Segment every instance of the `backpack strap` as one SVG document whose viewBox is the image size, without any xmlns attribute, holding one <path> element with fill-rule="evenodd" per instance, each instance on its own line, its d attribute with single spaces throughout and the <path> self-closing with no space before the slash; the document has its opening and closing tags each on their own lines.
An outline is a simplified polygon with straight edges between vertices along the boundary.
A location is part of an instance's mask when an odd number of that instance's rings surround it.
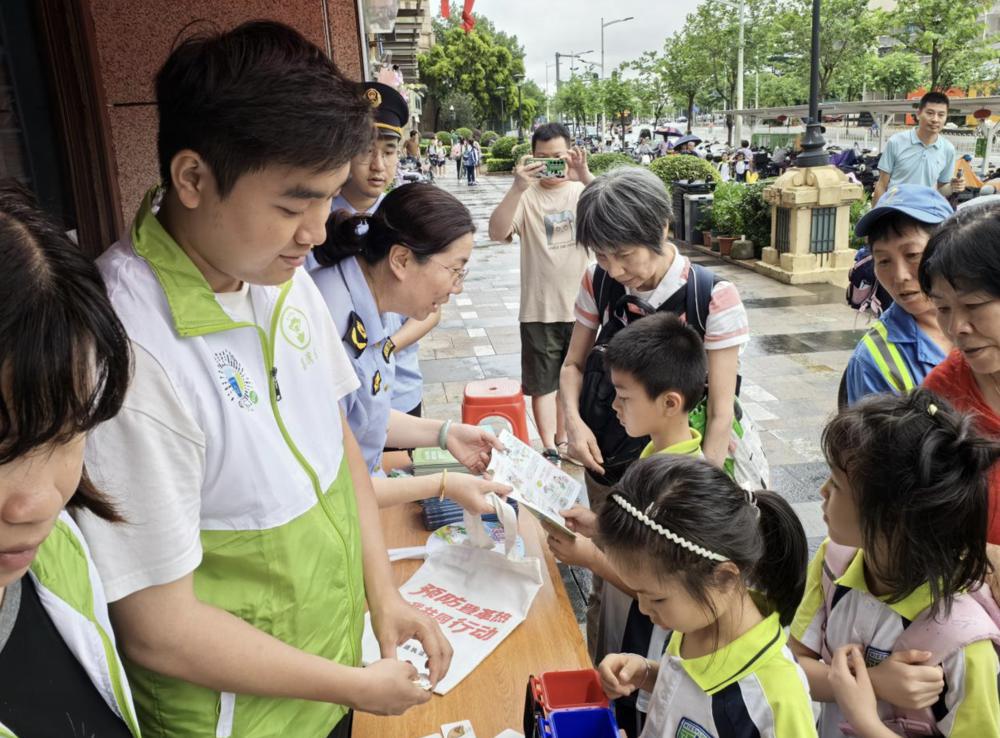
<svg viewBox="0 0 1000 738">
<path fill-rule="evenodd" d="M 596 343 L 605 343 L 609 338 L 602 339 L 601 335 L 605 332 L 604 314 L 609 308 L 613 308 L 626 293 L 625 287 L 610 277 L 602 267 L 596 265 L 593 277 L 593 289 L 596 306 L 599 329 Z"/>
<path fill-rule="evenodd" d="M 834 543 L 832 540 L 826 540 L 821 580 L 824 599 L 824 605 L 827 618 L 829 618 L 836 600 L 837 587 L 836 582 L 846 571 L 857 554 L 858 549 Z M 832 653 L 824 636 L 821 651 L 822 659 L 828 663 L 832 663 Z"/>
<path fill-rule="evenodd" d="M 721 279 L 709 269 L 691 262 L 689 275 L 686 285 L 686 324 L 698 332 L 703 340 L 707 330 L 707 323 L 713 288 Z"/>
<path fill-rule="evenodd" d="M 925 611 L 904 630 L 894 645 L 893 652 L 912 649 L 932 652 L 928 665 L 938 665 L 965 647 L 982 640 L 991 640 L 996 648 L 1000 651 L 1000 608 L 994 600 L 988 587 L 983 586 L 955 598 L 946 620 L 940 622 Z M 890 728 L 904 731 L 904 735 L 940 735 L 933 706 L 922 710 L 895 709 L 895 718 L 886 722 Z"/>
</svg>

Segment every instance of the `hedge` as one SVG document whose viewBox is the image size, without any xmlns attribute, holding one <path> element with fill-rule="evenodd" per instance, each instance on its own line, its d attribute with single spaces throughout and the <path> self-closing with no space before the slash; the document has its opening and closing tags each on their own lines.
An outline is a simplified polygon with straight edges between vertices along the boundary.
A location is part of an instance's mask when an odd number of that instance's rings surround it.
<svg viewBox="0 0 1000 738">
<path fill-rule="evenodd" d="M 473 138 L 473 133 L 471 129 L 466 127 L 460 127 L 455 130 L 455 134 L 460 138 L 464 139 L 469 140 Z"/>
<path fill-rule="evenodd" d="M 515 137 L 504 136 L 496 140 L 491 147 L 491 152 L 493 157 L 499 159 L 513 159 L 512 149 L 518 143 Z"/>
<path fill-rule="evenodd" d="M 662 156 L 654 160 L 649 166 L 650 170 L 658 176 L 670 190 L 674 182 L 685 180 L 693 181 L 698 180 L 715 182 L 719 181 L 719 172 L 708 162 L 694 155 L 682 154 Z"/>
<path fill-rule="evenodd" d="M 524 156 L 532 153 L 531 144 L 526 142 L 515 145 L 512 149 L 511 156 L 516 163 Z"/>
<path fill-rule="evenodd" d="M 630 155 L 619 153 L 599 153 L 588 156 L 588 165 L 591 172 L 596 176 L 602 174 L 615 167 L 620 165 L 639 166 Z"/>
<path fill-rule="evenodd" d="M 490 158 L 485 160 L 487 172 L 507 172 L 512 171 L 515 162 L 514 159 L 508 158 Z"/>
<path fill-rule="evenodd" d="M 490 145 L 500 137 L 496 131 L 488 130 L 483 133 L 480 141 L 482 145 Z"/>
<path fill-rule="evenodd" d="M 452 144 L 452 137 L 450 132 L 444 131 L 440 131 L 436 133 L 436 137 L 446 146 L 450 147 Z"/>
</svg>

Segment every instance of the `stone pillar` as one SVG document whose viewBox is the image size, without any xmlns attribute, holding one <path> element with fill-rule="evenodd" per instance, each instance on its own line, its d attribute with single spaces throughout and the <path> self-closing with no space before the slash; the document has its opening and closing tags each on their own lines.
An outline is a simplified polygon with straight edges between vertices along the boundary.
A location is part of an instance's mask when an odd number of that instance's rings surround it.
<svg viewBox="0 0 1000 738">
<path fill-rule="evenodd" d="M 819 283 L 828 282 L 846 286 L 847 273 L 853 263 L 855 252 L 849 248 L 850 205 L 863 197 L 863 187 L 849 181 L 845 174 L 832 165 L 808 168 L 791 168 L 764 190 L 764 199 L 772 208 L 771 246 L 763 248 L 762 259 L 753 265 L 757 271 L 789 284 Z M 814 217 L 824 219 L 826 236 L 832 228 L 832 250 L 814 254 L 811 244 Z M 787 219 L 779 217 L 779 208 L 787 209 Z M 787 237 L 782 233 L 787 222 Z M 834 210 L 831 218 L 827 209 Z"/>
</svg>

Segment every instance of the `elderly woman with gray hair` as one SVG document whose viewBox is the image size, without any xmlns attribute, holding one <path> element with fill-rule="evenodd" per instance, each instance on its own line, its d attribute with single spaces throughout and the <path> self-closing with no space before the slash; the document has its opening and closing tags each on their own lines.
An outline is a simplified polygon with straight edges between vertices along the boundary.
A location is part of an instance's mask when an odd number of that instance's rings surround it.
<svg viewBox="0 0 1000 738">
<path fill-rule="evenodd" d="M 559 381 L 572 455 L 588 469 L 588 488 L 613 483 L 638 454 L 635 443 L 609 458 L 615 440 L 594 435 L 614 436 L 614 429 L 589 427 L 581 412 L 581 392 L 593 348 L 610 340 L 610 335 L 632 320 L 658 310 L 675 312 L 702 336 L 708 357 L 707 401 L 702 418 L 692 416 L 692 425 L 703 432 L 702 454 L 712 463 L 723 468 L 730 456 L 740 349 L 750 338 L 747 315 L 734 284 L 721 280 L 704 267 L 695 267 L 669 240 L 669 229 L 673 216 L 669 196 L 661 180 L 647 169 L 622 166 L 594 180 L 581 195 L 577 215 L 577 242 L 595 253 L 597 262 L 585 272 L 575 307 L 576 323 Z M 611 397 L 583 397 L 587 419 L 599 416 L 606 409 L 610 425 L 614 425 Z M 607 408 L 594 408 L 594 404 L 605 404 Z"/>
</svg>

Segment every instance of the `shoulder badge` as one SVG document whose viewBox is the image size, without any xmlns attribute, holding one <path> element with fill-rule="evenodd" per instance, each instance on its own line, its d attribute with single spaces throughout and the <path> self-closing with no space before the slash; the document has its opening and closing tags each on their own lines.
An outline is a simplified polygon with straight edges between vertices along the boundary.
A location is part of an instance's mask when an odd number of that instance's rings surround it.
<svg viewBox="0 0 1000 738">
<path fill-rule="evenodd" d="M 354 358 L 358 358 L 368 345 L 367 333 L 363 322 L 355 311 L 351 311 L 349 316 L 347 330 L 342 339 L 354 350 Z"/>
<path fill-rule="evenodd" d="M 376 395 L 380 392 L 382 384 L 382 379 L 380 371 L 376 370 L 372 378 L 372 383 L 371 387 L 372 391 L 372 395 Z"/>
<path fill-rule="evenodd" d="M 386 338 L 383 343 L 382 348 L 382 355 L 385 362 L 389 363 L 392 355 L 396 349 L 396 346 L 391 338 Z"/>
</svg>

